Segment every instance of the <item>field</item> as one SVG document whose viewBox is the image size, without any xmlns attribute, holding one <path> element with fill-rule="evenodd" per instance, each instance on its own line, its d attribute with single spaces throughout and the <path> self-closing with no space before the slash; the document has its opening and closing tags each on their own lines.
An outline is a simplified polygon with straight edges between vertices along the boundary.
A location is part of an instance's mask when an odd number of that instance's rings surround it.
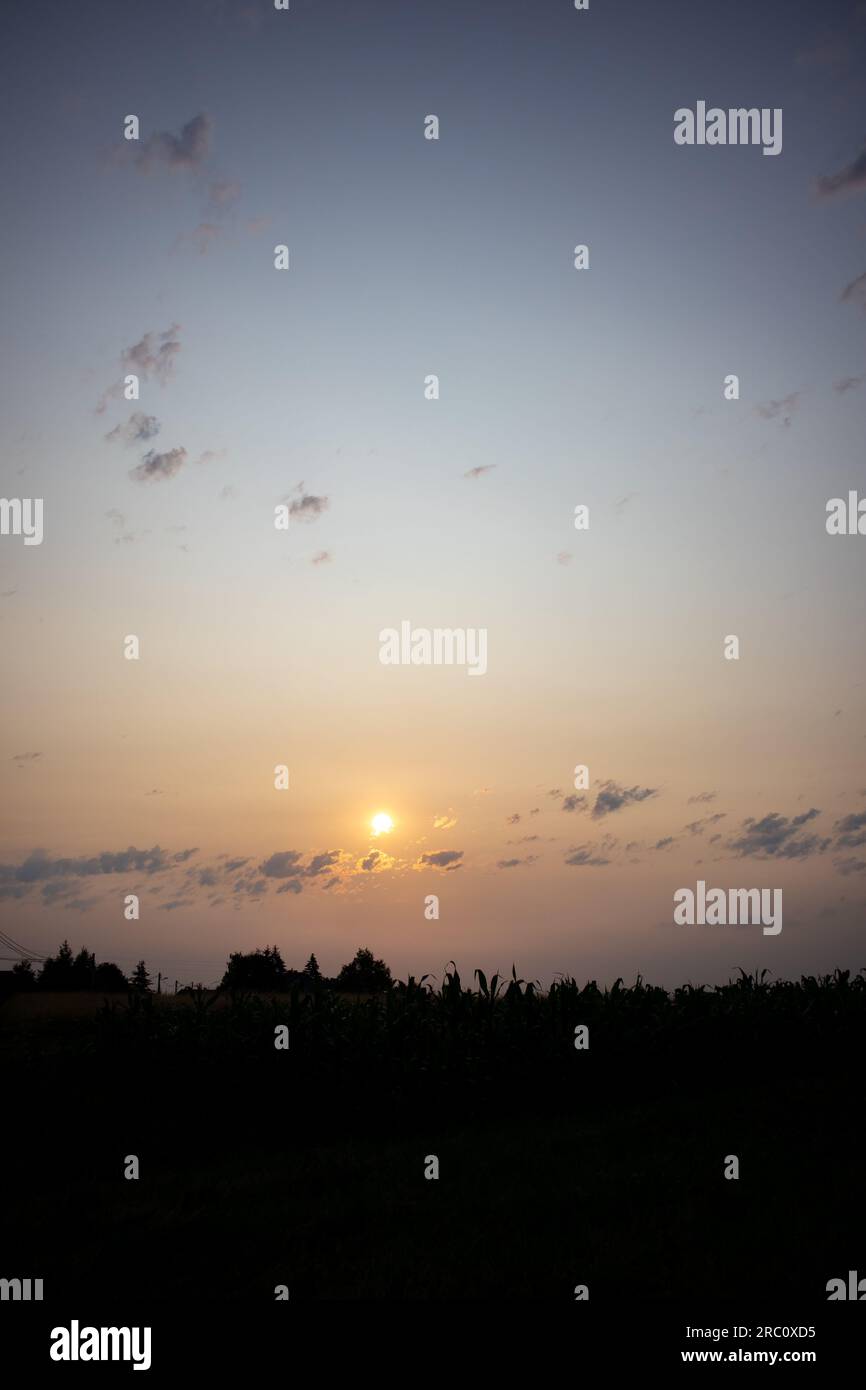
<svg viewBox="0 0 866 1390">
<path fill-rule="evenodd" d="M 6 1263 L 42 1273 L 53 1288 L 105 1294 L 120 1282 L 138 1297 L 269 1301 L 277 1284 L 288 1285 L 293 1299 L 571 1299 L 578 1283 L 602 1300 L 759 1297 L 822 1301 L 827 1280 L 862 1264 L 866 1227 L 862 1199 L 862 1082 L 866 1037 L 866 985 L 845 973 L 788 984 L 745 976 L 721 989 L 666 992 L 642 984 L 603 990 L 565 980 L 544 994 L 517 981 L 476 979 L 471 990 L 453 972 L 435 992 L 414 982 L 377 997 L 349 1000 L 326 990 L 277 996 L 90 997 L 83 1017 L 68 1007 L 33 1015 L 19 995 L 0 1008 L 0 1045 L 8 1077 L 3 1189 L 17 1196 L 4 1212 Z M 289 1026 L 289 1049 L 274 1048 L 274 1029 Z M 123 1178 L 125 1160 L 138 1156 L 140 1179 Z M 730 1155 L 739 1158 L 739 1179 L 723 1177 Z M 578 1026 L 588 1027 L 588 1049 L 573 1046 Z M 423 1176 L 432 1155 L 439 1159 L 438 1181 Z"/>
</svg>

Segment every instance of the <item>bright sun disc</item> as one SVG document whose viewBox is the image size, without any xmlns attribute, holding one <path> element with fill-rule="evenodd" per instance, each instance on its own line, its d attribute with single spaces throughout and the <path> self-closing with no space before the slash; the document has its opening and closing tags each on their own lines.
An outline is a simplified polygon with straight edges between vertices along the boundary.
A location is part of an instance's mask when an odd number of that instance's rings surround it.
<svg viewBox="0 0 866 1390">
<path fill-rule="evenodd" d="M 373 818 L 371 823 L 373 832 L 376 835 L 384 834 L 390 832 L 393 827 L 393 819 L 386 813 L 377 813 Z"/>
</svg>

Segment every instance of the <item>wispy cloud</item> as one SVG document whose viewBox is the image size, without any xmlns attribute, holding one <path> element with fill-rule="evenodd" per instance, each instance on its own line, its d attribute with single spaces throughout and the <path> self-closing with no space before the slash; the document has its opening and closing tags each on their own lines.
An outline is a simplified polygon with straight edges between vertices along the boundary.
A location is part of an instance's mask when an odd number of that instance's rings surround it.
<svg viewBox="0 0 866 1390">
<path fill-rule="evenodd" d="M 611 780 L 602 784 L 592 811 L 592 818 L 597 820 L 616 812 L 629 805 L 637 804 L 657 795 L 659 790 L 634 786 L 630 788 L 623 787 Z"/>
<path fill-rule="evenodd" d="M 143 142 L 134 157 L 135 168 L 141 173 L 147 175 L 161 168 L 165 168 L 172 172 L 199 170 L 209 153 L 213 126 L 212 118 L 206 113 L 202 113 L 190 119 L 183 127 L 179 136 L 169 132 L 156 132 Z"/>
<path fill-rule="evenodd" d="M 801 395 L 798 390 L 778 400 L 774 400 L 756 405 L 755 410 L 760 417 L 766 420 L 780 420 L 784 427 L 790 426 L 791 419 L 798 407 Z"/>
<path fill-rule="evenodd" d="M 117 425 L 105 435 L 105 439 L 110 442 L 116 441 L 129 445 L 148 441 L 157 435 L 160 429 L 160 423 L 155 416 L 136 411 L 132 413 L 126 423 Z"/>
<path fill-rule="evenodd" d="M 159 454 L 152 450 L 147 453 L 141 463 L 131 470 L 129 476 L 135 481 L 144 482 L 164 480 L 175 476 L 183 466 L 187 459 L 187 450 L 181 446 Z"/>
<path fill-rule="evenodd" d="M 835 173 L 819 177 L 816 186 L 818 195 L 824 198 L 866 191 L 866 145 L 851 162 Z"/>
</svg>

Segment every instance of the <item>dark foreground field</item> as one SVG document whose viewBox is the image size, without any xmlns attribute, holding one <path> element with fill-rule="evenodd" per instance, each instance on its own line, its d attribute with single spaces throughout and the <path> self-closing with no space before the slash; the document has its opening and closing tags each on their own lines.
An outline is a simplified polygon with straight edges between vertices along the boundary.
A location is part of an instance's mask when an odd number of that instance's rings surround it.
<svg viewBox="0 0 866 1390">
<path fill-rule="evenodd" d="M 518 985 L 469 991 L 453 976 L 434 994 L 412 984 L 371 1000 L 346 1000 L 325 990 L 276 999 L 193 997 L 182 1007 L 151 998 L 112 1000 L 93 1017 L 16 1018 L 8 1003 L 0 1011 L 5 1117 L 2 1273 L 44 1278 L 47 1299 L 123 1291 L 136 1298 L 270 1300 L 281 1283 L 295 1299 L 573 1299 L 575 1285 L 586 1284 L 593 1301 L 790 1298 L 800 1307 L 826 1301 L 826 1281 L 866 1267 L 862 1126 L 866 1019 L 865 980 L 841 975 L 791 985 L 744 978 L 720 991 L 580 988 L 568 982 L 541 996 Z M 285 1022 L 291 1031 L 288 1052 L 274 1049 L 274 1028 Z M 589 1026 L 589 1050 L 574 1049 L 574 1029 Z M 727 1155 L 739 1156 L 739 1180 L 723 1177 Z M 125 1159 L 139 1157 L 140 1179 L 123 1178 Z M 428 1155 L 439 1157 L 439 1180 L 423 1176 Z"/>
</svg>

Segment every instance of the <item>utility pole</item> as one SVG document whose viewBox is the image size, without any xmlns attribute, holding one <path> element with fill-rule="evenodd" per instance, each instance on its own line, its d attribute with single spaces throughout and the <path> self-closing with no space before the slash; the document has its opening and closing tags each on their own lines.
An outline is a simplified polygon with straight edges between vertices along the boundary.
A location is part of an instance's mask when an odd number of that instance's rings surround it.
<svg viewBox="0 0 866 1390">
<path fill-rule="evenodd" d="M 160 994 L 161 992 L 161 972 L 158 972 L 158 984 L 157 993 Z"/>
</svg>

